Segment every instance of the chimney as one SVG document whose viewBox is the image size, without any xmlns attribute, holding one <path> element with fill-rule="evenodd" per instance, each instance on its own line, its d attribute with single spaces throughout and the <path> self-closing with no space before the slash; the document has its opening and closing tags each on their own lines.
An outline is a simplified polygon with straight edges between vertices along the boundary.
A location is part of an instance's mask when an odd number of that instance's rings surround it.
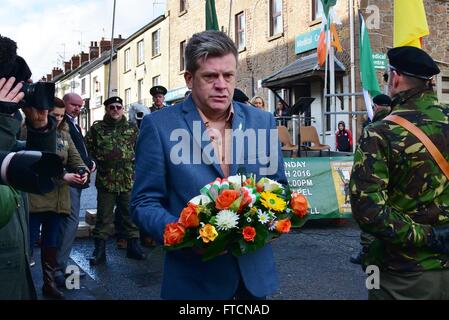
<svg viewBox="0 0 449 320">
<path fill-rule="evenodd" d="M 120 46 L 119 45 L 123 42 L 127 39 L 123 39 L 121 35 L 120 34 L 118 38 L 114 38 L 114 47 Z"/>
<path fill-rule="evenodd" d="M 78 55 L 76 56 L 72 56 L 71 61 L 71 69 L 74 70 L 80 65 L 80 56 Z"/>
<path fill-rule="evenodd" d="M 67 73 L 71 71 L 72 70 L 71 67 L 71 61 L 67 61 L 69 62 L 64 62 L 64 73 Z"/>
<path fill-rule="evenodd" d="M 56 78 L 59 75 L 63 73 L 62 69 L 55 67 L 54 69 L 53 67 L 52 74 L 52 79 Z"/>
<path fill-rule="evenodd" d="M 46 82 L 46 77 L 44 76 L 38 81 L 45 82 Z"/>
<path fill-rule="evenodd" d="M 46 77 L 46 82 L 51 82 L 52 80 L 52 74 L 47 74 Z"/>
<path fill-rule="evenodd" d="M 106 51 L 110 50 L 111 48 L 111 42 L 110 40 L 106 40 L 105 41 L 104 36 L 100 42 L 100 55 L 101 55 Z"/>
<path fill-rule="evenodd" d="M 81 64 L 83 64 L 85 62 L 89 61 L 89 54 L 84 52 L 81 52 L 80 54 Z"/>
<path fill-rule="evenodd" d="M 91 61 L 99 57 L 99 49 L 98 44 L 95 40 L 95 42 L 91 42 L 91 46 L 89 48 L 89 61 Z"/>
</svg>

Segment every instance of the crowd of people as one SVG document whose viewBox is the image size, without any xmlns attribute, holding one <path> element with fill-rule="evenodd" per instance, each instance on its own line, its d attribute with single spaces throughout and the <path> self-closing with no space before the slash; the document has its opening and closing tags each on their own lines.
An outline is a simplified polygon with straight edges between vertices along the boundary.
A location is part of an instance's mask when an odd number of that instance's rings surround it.
<svg viewBox="0 0 449 320">
<path fill-rule="evenodd" d="M 224 32 L 205 31 L 191 36 L 185 50 L 186 70 L 184 77 L 189 90 L 181 103 L 168 107 L 164 103 L 166 88 L 157 85 L 150 90 L 154 103 L 148 110 L 135 112 L 136 122 L 126 120 L 122 98 L 115 96 L 104 101 L 105 116 L 91 126 L 84 137 L 77 121 L 84 101 L 75 93 L 66 94 L 62 99 L 54 98 L 54 106 L 49 110 L 23 104 L 22 81 L 29 81 L 31 74 L 25 61 L 16 55 L 16 42 L 0 36 L 1 53 L 0 63 L 0 149 L 11 152 L 19 148 L 16 138 L 19 131 L 28 148 L 37 148 L 58 154 L 63 170 L 55 176 L 53 190 L 42 194 L 22 194 L 3 180 L 3 164 L 0 191 L 0 244 L 0 263 L 14 259 L 14 267 L 0 269 L 0 299 L 36 299 L 36 293 L 30 271 L 32 252 L 39 237 L 40 241 L 44 296 L 55 299 L 63 299 L 67 265 L 79 221 L 81 192 L 88 186 L 91 174 L 96 172 L 97 214 L 93 234 L 95 247 L 89 262 L 93 267 L 107 263 L 106 240 L 118 231 L 128 259 L 145 260 L 139 239 L 146 239 L 152 244 L 162 244 L 166 225 L 177 220 L 184 207 L 202 187 L 218 177 L 225 178 L 242 171 L 258 175 L 273 163 L 250 162 L 248 145 L 242 148 L 244 163 L 237 165 L 237 157 L 227 139 L 216 139 L 217 135 L 225 138 L 230 129 L 252 128 L 258 136 L 258 142 L 270 146 L 265 152 L 276 164 L 274 172 L 265 176 L 287 185 L 280 145 L 270 145 L 276 126 L 275 117 L 288 117 L 288 110 L 281 100 L 274 114 L 264 111 L 267 105 L 261 96 L 250 98 L 236 87 L 238 52 L 234 43 Z M 364 242 L 360 262 L 363 266 L 376 265 L 381 269 L 380 288 L 368 290 L 371 299 L 449 298 L 449 173 L 443 168 L 449 166 L 448 123 L 449 108 L 438 103 L 431 87 L 432 77 L 440 72 L 436 64 L 423 50 L 411 47 L 393 48 L 388 52 L 389 69 L 385 76 L 391 96 L 374 97 L 375 116 L 365 128 L 355 151 L 353 170 L 350 183 L 351 203 L 354 217 L 369 240 Z M 258 250 L 238 257 L 226 252 L 204 263 L 201 250 L 193 249 L 166 252 L 160 297 L 167 299 L 263 299 L 280 289 L 271 244 Z M 205 136 L 210 138 L 215 161 L 209 163 L 200 156 L 200 163 L 173 163 L 170 152 L 178 142 L 170 138 L 173 131 L 183 129 L 191 138 L 189 144 L 199 143 L 194 135 L 194 123 L 199 123 Z M 350 152 L 353 147 L 352 134 L 341 121 L 336 134 L 337 150 Z M 429 142 L 421 142 L 422 135 L 427 136 L 441 155 L 436 161 L 427 150 Z M 22 131 L 17 115 L 20 106 L 26 115 Z M 200 143 L 197 149 L 204 155 L 204 145 Z M 405 125 L 400 119 L 413 123 L 412 127 Z M 415 127 L 419 127 L 424 133 L 417 135 Z"/>
</svg>

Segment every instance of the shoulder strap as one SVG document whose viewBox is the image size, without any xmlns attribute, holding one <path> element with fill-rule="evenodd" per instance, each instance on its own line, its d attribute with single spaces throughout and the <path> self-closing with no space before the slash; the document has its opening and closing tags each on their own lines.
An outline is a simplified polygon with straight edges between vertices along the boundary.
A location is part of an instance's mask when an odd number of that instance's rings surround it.
<svg viewBox="0 0 449 320">
<path fill-rule="evenodd" d="M 435 145 L 428 137 L 423 131 L 407 120 L 402 117 L 395 115 L 390 115 L 386 117 L 385 116 L 384 120 L 388 120 L 401 126 L 418 138 L 423 144 L 432 156 L 444 174 L 449 181 L 449 164 Z"/>
</svg>

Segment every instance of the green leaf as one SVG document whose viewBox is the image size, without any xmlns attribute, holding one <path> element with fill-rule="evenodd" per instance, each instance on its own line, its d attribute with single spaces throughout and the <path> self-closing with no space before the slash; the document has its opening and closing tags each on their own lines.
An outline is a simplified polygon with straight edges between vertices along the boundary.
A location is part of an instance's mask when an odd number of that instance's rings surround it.
<svg viewBox="0 0 449 320">
<path fill-rule="evenodd" d="M 307 215 L 303 218 L 299 218 L 299 217 L 293 214 L 291 217 L 291 219 L 292 227 L 296 228 L 300 228 L 301 227 L 307 222 L 309 215 Z"/>
<path fill-rule="evenodd" d="M 243 195 L 242 195 L 238 198 L 230 205 L 229 210 L 236 212 L 238 212 L 238 211 L 240 207 L 241 202 L 243 198 Z"/>
<path fill-rule="evenodd" d="M 219 255 L 227 249 L 228 249 L 228 245 L 230 240 L 230 234 L 231 233 L 227 232 L 219 235 L 214 241 L 209 244 L 206 252 L 203 256 L 202 261 L 207 261 Z"/>
</svg>

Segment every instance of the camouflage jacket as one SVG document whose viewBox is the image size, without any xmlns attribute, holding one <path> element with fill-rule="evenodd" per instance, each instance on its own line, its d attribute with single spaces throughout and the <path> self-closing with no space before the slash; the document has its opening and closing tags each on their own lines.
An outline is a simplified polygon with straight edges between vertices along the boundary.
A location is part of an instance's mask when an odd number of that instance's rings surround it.
<svg viewBox="0 0 449 320">
<path fill-rule="evenodd" d="M 135 154 L 135 147 L 138 131 L 136 126 L 128 122 L 124 116 L 120 121 L 115 121 L 106 114 L 102 121 L 96 121 L 91 127 L 86 136 L 86 146 L 90 155 L 94 158 L 97 164 L 96 187 L 109 192 L 129 192 L 132 188 L 134 177 L 133 177 Z"/>
<path fill-rule="evenodd" d="M 449 182 L 421 142 L 413 135 L 400 126 L 386 120 L 382 120 L 373 123 L 365 128 L 354 156 L 354 164 L 350 184 L 352 212 L 362 230 L 375 236 L 376 240 L 371 245 L 364 261 L 364 265 L 377 265 L 383 270 L 410 272 L 449 268 L 449 256 L 432 251 L 429 247 L 428 240 L 432 226 L 449 225 Z M 449 160 L 449 106 L 438 105 L 436 97 L 432 92 L 416 92 L 410 91 L 402 93 L 403 103 L 395 107 L 391 114 L 399 115 L 416 125 L 431 139 L 447 160 Z"/>
</svg>

